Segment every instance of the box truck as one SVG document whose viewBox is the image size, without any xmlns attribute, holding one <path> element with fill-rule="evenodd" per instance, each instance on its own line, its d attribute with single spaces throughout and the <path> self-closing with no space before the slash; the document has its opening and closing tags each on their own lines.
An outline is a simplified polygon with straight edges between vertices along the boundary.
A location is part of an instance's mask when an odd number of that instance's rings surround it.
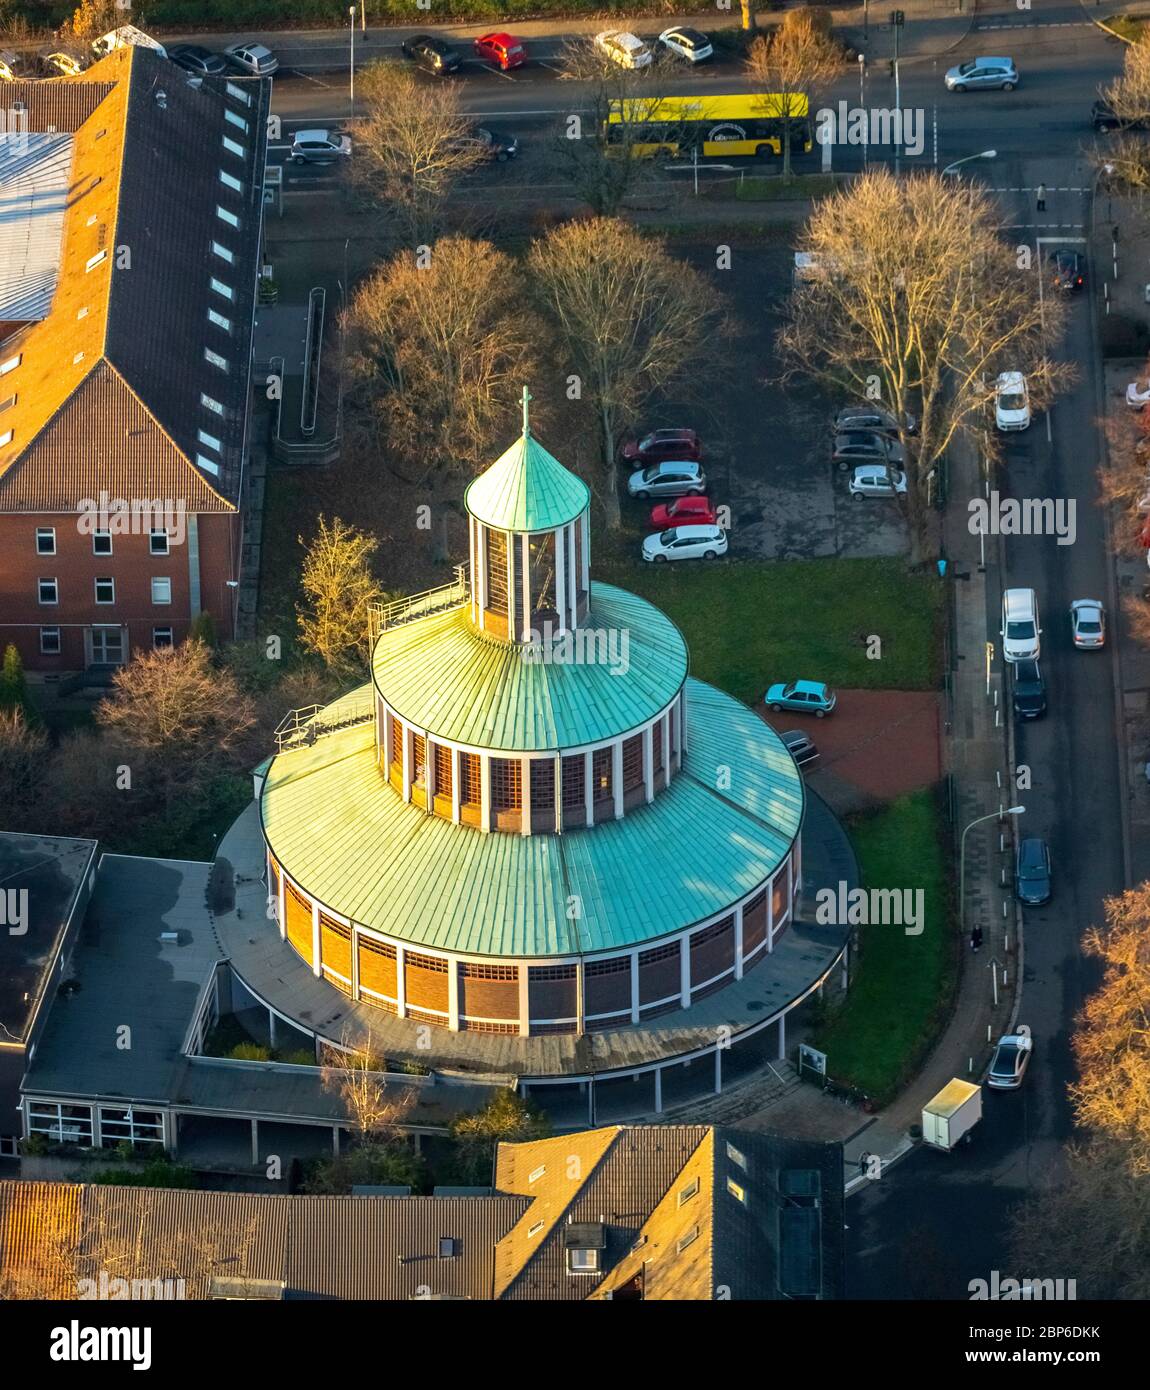
<svg viewBox="0 0 1150 1390">
<path fill-rule="evenodd" d="M 965 1139 L 982 1115 L 981 1089 L 979 1085 L 955 1078 L 951 1080 L 922 1110 L 922 1128 L 924 1141 L 934 1147 L 949 1151 Z"/>
</svg>

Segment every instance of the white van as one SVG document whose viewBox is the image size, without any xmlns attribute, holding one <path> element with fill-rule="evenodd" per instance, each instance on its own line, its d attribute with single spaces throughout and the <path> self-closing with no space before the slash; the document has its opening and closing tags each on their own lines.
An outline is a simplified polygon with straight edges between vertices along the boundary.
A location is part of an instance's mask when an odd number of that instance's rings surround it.
<svg viewBox="0 0 1150 1390">
<path fill-rule="evenodd" d="M 102 58 L 118 48 L 130 46 L 148 48 L 158 53 L 159 56 L 166 58 L 167 52 L 163 45 L 133 25 L 124 25 L 103 35 L 92 42 L 91 47 L 96 59 Z"/>
<path fill-rule="evenodd" d="M 1029 588 L 1012 588 L 1003 593 L 1001 634 L 1003 645 L 1003 656 L 1006 661 L 1013 662 L 1024 659 L 1037 659 L 1040 654 L 1040 627 L 1036 592 Z"/>
</svg>

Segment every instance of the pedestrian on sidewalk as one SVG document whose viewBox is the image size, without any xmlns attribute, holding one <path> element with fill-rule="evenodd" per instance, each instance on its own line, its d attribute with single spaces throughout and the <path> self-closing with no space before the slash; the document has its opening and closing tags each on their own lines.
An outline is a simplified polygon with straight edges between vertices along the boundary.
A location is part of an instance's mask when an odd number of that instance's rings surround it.
<svg viewBox="0 0 1150 1390">
<path fill-rule="evenodd" d="M 1040 213 L 1046 213 L 1046 184 L 1040 183 L 1037 189 L 1037 211 Z"/>
<path fill-rule="evenodd" d="M 981 926 L 976 924 L 971 931 L 971 946 L 973 951 L 977 952 L 981 946 L 983 941 L 983 932 Z"/>
</svg>

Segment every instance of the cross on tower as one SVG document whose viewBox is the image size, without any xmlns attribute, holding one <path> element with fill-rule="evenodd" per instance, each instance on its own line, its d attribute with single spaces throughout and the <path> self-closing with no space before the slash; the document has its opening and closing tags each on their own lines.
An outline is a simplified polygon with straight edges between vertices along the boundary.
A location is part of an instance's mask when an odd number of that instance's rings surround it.
<svg viewBox="0 0 1150 1390">
<path fill-rule="evenodd" d="M 529 435 L 529 403 L 533 398 L 525 385 L 522 389 L 523 431 L 524 438 Z"/>
</svg>

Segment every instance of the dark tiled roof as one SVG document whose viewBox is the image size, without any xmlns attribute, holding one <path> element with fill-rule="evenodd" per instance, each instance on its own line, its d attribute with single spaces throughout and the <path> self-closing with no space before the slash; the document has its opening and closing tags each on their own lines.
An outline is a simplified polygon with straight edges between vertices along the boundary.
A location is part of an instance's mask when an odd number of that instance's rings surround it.
<svg viewBox="0 0 1150 1390">
<path fill-rule="evenodd" d="M 48 317 L 5 342 L 2 356 L 23 358 L 3 384 L 18 397 L 4 418 L 14 441 L 0 452 L 0 510 L 72 510 L 86 496 L 183 498 L 189 511 L 231 510 L 238 500 L 249 392 L 250 362 L 269 83 L 259 79 L 192 78 L 145 48 L 122 48 L 56 93 L 58 84 L 18 84 L 29 108 L 29 129 L 57 126 L 74 132 L 71 205 L 65 221 L 59 286 Z M 209 323 L 209 307 L 230 319 L 230 331 Z M 204 359 L 209 347 L 229 363 L 226 373 Z M 197 442 L 200 429 L 220 440 L 220 452 Z M 212 276 L 232 288 L 230 300 L 211 290 Z M 239 219 L 238 229 L 216 215 L 219 205 Z M 223 417 L 201 404 L 204 394 L 223 406 Z M 232 252 L 231 263 L 212 253 L 213 241 Z M 241 181 L 239 191 L 221 182 L 221 170 Z M 249 93 L 250 106 L 228 93 L 228 86 Z M 248 123 L 247 131 L 225 119 L 226 110 Z M 225 137 L 244 148 L 241 156 L 224 148 Z M 100 250 L 107 258 L 89 269 Z"/>
<path fill-rule="evenodd" d="M 493 1248 L 519 1216 L 527 1201 L 515 1196 L 460 1198 L 409 1197 L 293 1196 L 33 1183 L 1 1182 L 0 1193 L 0 1283 L 20 1287 L 20 1270 L 37 1258 L 36 1216 L 66 1204 L 66 1219 L 73 1229 L 79 1224 L 86 1261 L 79 1270 L 105 1268 L 116 1278 L 185 1279 L 188 1299 L 206 1298 L 212 1277 L 284 1282 L 286 1298 L 398 1300 L 434 1297 L 489 1299 Z M 440 1258 L 440 1239 L 453 1240 L 453 1255 Z"/>
</svg>

